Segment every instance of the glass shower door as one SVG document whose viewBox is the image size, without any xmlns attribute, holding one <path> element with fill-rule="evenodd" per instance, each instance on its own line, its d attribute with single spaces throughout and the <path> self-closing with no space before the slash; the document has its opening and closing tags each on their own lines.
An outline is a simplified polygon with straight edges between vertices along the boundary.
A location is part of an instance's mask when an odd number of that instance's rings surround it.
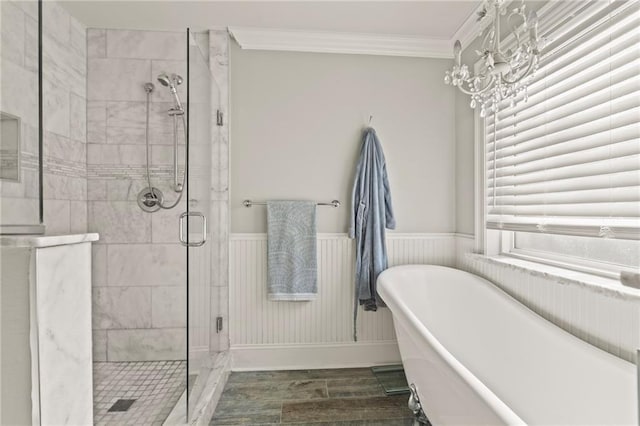
<svg viewBox="0 0 640 426">
<path fill-rule="evenodd" d="M 188 121 L 187 180 L 187 210 L 183 215 L 189 243 L 187 247 L 187 352 L 187 410 L 188 420 L 192 419 L 210 370 L 211 358 L 210 346 L 212 329 L 211 306 L 211 247 L 209 226 L 211 200 L 212 150 L 211 152 L 212 113 L 211 101 L 215 83 L 212 79 L 208 63 L 208 32 L 197 33 L 187 30 L 188 49 L 187 86 Z"/>
</svg>

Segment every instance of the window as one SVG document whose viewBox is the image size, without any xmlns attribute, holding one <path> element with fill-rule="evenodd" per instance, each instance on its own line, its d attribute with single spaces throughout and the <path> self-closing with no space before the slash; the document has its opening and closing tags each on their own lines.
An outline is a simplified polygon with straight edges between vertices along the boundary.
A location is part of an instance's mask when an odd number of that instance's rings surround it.
<svg viewBox="0 0 640 426">
<path fill-rule="evenodd" d="M 503 252 L 574 264 L 612 271 L 640 267 L 640 1 L 599 1 L 550 2 L 539 11 L 542 36 L 547 39 L 536 75 L 518 103 L 512 105 L 502 102 L 498 113 L 484 119 L 486 179 L 486 228 L 502 232 Z"/>
</svg>

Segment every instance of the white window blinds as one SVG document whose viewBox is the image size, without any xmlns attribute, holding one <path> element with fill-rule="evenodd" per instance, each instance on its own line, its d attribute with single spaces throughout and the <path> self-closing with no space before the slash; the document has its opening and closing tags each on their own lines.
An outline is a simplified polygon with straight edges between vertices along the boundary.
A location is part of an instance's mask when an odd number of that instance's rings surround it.
<svg viewBox="0 0 640 426">
<path fill-rule="evenodd" d="M 547 39 L 538 70 L 527 92 L 515 106 L 503 102 L 496 117 L 492 115 L 485 120 L 487 179 L 487 227 L 491 229 L 534 231 L 561 234 L 640 239 L 640 1 L 599 1 L 549 2 L 540 13 L 541 35 Z"/>
</svg>

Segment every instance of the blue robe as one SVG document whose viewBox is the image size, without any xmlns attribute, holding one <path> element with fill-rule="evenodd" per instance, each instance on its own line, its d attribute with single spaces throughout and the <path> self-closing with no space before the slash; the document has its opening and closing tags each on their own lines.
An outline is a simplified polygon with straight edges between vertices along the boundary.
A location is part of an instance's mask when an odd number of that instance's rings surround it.
<svg viewBox="0 0 640 426">
<path fill-rule="evenodd" d="M 376 311 L 378 306 L 385 306 L 376 291 L 376 280 L 379 274 L 387 268 L 387 257 L 385 241 L 385 229 L 395 229 L 396 224 L 393 212 L 389 185 L 384 154 L 381 145 L 374 129 L 369 127 L 364 130 L 364 139 L 359 158 L 352 195 L 352 207 L 351 224 L 348 237 L 356 239 L 355 295 L 356 299 L 354 311 L 354 339 L 357 339 L 355 328 L 358 304 L 363 305 L 365 310 Z"/>
</svg>

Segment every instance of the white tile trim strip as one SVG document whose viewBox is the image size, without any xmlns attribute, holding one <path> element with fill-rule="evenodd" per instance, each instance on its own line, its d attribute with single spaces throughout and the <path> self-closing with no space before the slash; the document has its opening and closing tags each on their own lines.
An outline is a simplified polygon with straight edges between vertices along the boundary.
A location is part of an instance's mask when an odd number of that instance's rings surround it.
<svg viewBox="0 0 640 426">
<path fill-rule="evenodd" d="M 94 179 L 117 178 L 142 179 L 146 178 L 146 165 L 103 165 L 89 164 L 87 167 L 86 174 L 88 179 Z M 150 165 L 150 172 L 153 179 L 165 179 L 173 177 L 173 168 L 169 165 Z M 184 173 L 184 165 L 178 165 L 179 175 Z"/>
<path fill-rule="evenodd" d="M 37 155 L 26 152 L 21 152 L 21 158 L 19 158 L 21 162 L 21 167 L 27 170 L 33 170 L 37 171 L 39 168 L 39 159 Z"/>
<path fill-rule="evenodd" d="M 52 157 L 44 156 L 43 171 L 47 174 L 52 174 L 70 177 L 82 178 L 86 178 L 87 174 L 87 169 L 85 164 L 73 161 L 64 160 Z M 39 166 L 39 161 L 36 157 L 31 163 L 25 163 L 27 169 L 33 170 L 33 169 L 37 170 Z"/>
<path fill-rule="evenodd" d="M 401 363 L 397 342 L 389 341 L 354 343 L 324 344 L 263 345 L 239 345 L 231 347 L 232 361 L 232 371 L 285 370 L 308 369 L 347 368 L 361 368 L 379 365 Z"/>
<path fill-rule="evenodd" d="M 419 37 L 365 34 L 302 31 L 298 30 L 272 29 L 244 27 L 229 27 L 229 32 L 243 49 L 257 50 L 290 51 L 322 53 L 355 54 L 452 59 L 453 55 L 452 44 L 449 39 L 423 38 Z"/>
</svg>

